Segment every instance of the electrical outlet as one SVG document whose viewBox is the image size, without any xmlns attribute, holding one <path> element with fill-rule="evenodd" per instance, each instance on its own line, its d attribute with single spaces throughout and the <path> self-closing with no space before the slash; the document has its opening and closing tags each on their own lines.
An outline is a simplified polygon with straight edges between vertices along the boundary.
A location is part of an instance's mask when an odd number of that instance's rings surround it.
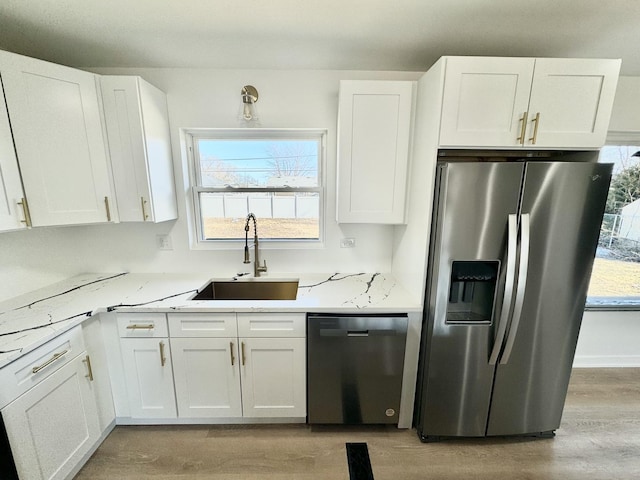
<svg viewBox="0 0 640 480">
<path fill-rule="evenodd" d="M 351 237 L 346 237 L 348 238 L 342 238 L 340 243 L 340 247 L 343 248 L 354 248 L 356 244 L 355 238 Z"/>
<path fill-rule="evenodd" d="M 173 250 L 171 239 L 170 235 L 166 234 L 159 234 L 157 235 L 156 236 L 156 241 L 158 249 L 163 250 Z"/>
</svg>

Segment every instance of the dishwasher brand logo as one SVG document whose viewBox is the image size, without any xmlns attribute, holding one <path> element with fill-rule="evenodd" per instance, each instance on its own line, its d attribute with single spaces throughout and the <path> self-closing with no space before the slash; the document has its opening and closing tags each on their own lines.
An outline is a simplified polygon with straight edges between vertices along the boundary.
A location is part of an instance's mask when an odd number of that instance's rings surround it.
<svg viewBox="0 0 640 480">
<path fill-rule="evenodd" d="M 387 417 L 393 417 L 395 414 L 395 410 L 390 408 L 386 410 L 385 413 Z"/>
</svg>

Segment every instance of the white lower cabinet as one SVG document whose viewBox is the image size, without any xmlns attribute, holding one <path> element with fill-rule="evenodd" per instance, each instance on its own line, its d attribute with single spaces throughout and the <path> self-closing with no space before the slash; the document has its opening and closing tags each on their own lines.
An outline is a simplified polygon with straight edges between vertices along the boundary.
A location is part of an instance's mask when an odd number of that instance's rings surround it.
<svg viewBox="0 0 640 480">
<path fill-rule="evenodd" d="M 247 417 L 306 417 L 306 338 L 240 338 L 241 356 L 243 415 Z"/>
<path fill-rule="evenodd" d="M 215 312 L 211 313 L 171 313 L 167 314 L 139 313 L 118 313 L 117 324 L 121 367 L 111 369 L 120 372 L 126 387 L 126 395 L 120 395 L 114 384 L 114 398 L 126 397 L 126 408 L 116 407 L 123 423 L 179 423 L 181 419 L 230 422 L 264 418 L 302 420 L 306 419 L 306 342 L 305 331 L 306 315 L 302 313 L 251 313 Z M 112 378 L 112 384 L 119 382 L 117 376 Z"/>
<path fill-rule="evenodd" d="M 167 338 L 151 337 L 153 338 L 121 338 L 121 348 L 125 379 L 128 395 L 131 417 L 136 418 L 173 418 L 177 416 L 174 388 L 170 346 Z"/>
<path fill-rule="evenodd" d="M 169 314 L 168 318 L 173 356 L 174 376 L 179 418 L 306 418 L 306 362 L 305 315 L 286 313 L 213 313 Z"/>
<path fill-rule="evenodd" d="M 88 376 L 86 355 L 80 354 L 1 410 L 19 477 L 24 480 L 50 480 L 67 478 L 95 445 L 101 436 L 96 404 Z"/>
<path fill-rule="evenodd" d="M 171 338 L 171 344 L 172 350 L 177 404 L 179 417 L 186 418 L 201 418 L 242 417 L 242 411 L 238 343 L 235 338 Z"/>
</svg>

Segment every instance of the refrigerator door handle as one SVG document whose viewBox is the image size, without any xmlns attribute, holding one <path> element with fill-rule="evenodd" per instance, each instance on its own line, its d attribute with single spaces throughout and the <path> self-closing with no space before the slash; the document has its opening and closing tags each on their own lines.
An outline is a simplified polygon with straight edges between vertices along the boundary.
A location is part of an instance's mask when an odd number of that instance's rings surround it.
<svg viewBox="0 0 640 480">
<path fill-rule="evenodd" d="M 506 265 L 506 273 L 504 294 L 500 318 L 497 332 L 492 351 L 489 360 L 489 365 L 495 365 L 502 348 L 508 322 L 510 310 L 512 302 L 516 267 L 517 237 L 517 214 L 510 214 L 508 217 L 508 239 Z"/>
<path fill-rule="evenodd" d="M 509 332 L 500 364 L 504 364 L 508 363 L 514 344 L 521 317 L 526 287 L 530 248 L 530 214 L 521 214 L 521 232 L 520 255 L 520 262 L 518 276 L 518 281 L 513 315 Z"/>
</svg>

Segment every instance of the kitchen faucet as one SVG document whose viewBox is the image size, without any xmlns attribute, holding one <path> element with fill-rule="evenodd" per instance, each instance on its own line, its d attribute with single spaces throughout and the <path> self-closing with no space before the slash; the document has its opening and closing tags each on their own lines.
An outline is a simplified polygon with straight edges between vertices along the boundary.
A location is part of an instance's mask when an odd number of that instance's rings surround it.
<svg viewBox="0 0 640 480">
<path fill-rule="evenodd" d="M 245 232 L 244 263 L 245 265 L 251 263 L 250 260 L 248 242 L 248 233 L 250 228 L 249 223 L 251 219 L 253 221 L 254 231 L 254 276 L 259 277 L 261 272 L 267 272 L 266 259 L 261 267 L 260 265 L 259 254 L 259 246 L 257 230 L 257 223 L 255 215 L 253 213 L 249 213 L 246 219 L 245 228 L 244 226 Z"/>
</svg>

